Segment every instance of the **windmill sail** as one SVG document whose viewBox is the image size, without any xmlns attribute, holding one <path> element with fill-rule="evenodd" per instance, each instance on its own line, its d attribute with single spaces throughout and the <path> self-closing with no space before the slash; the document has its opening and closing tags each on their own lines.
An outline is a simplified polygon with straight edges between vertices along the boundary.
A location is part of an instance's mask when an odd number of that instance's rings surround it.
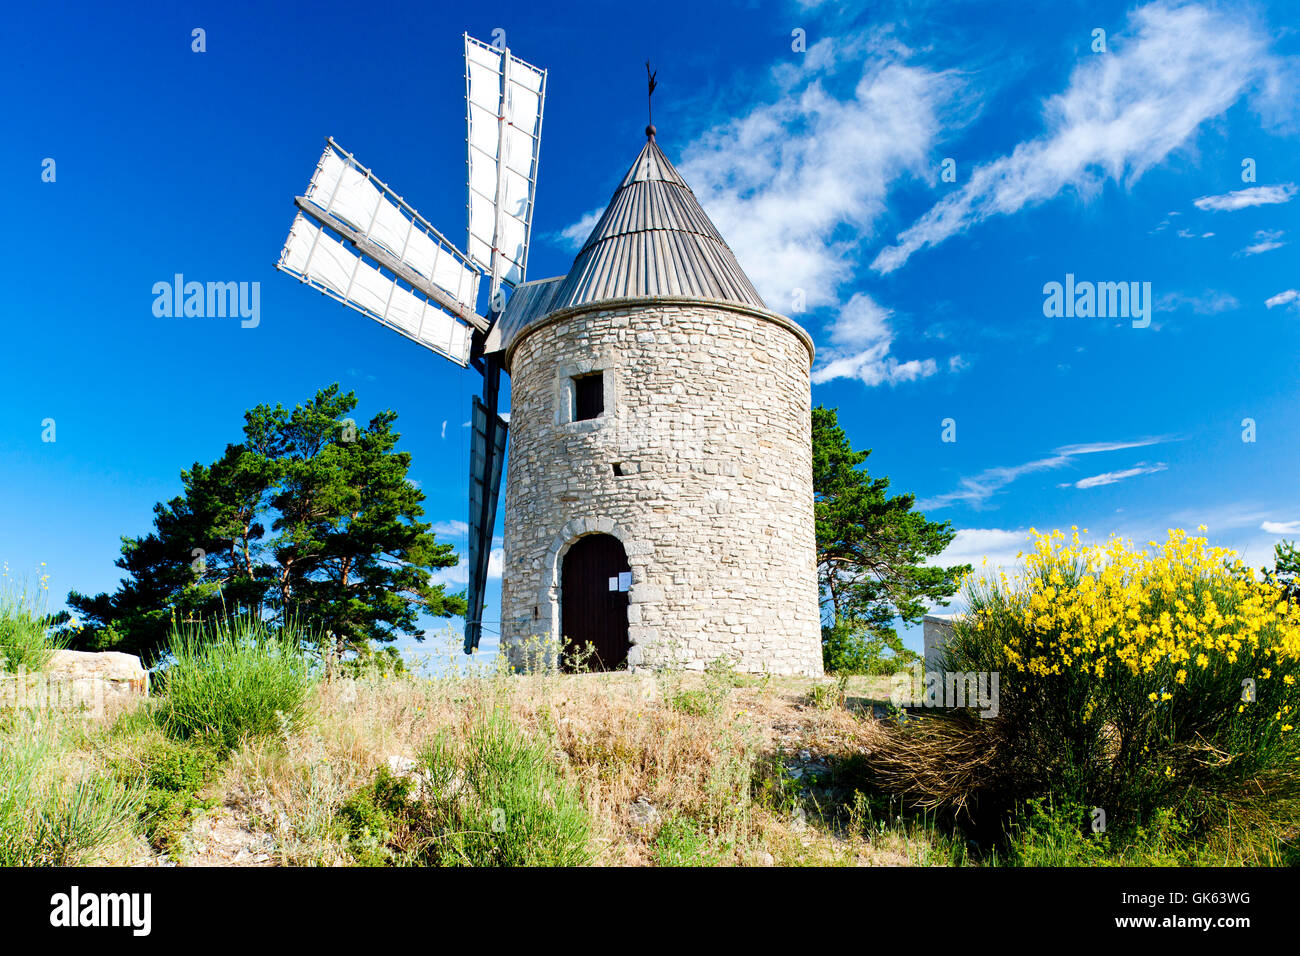
<svg viewBox="0 0 1300 956">
<path fill-rule="evenodd" d="M 463 366 L 469 363 L 472 330 L 440 307 L 414 291 L 406 288 L 361 257 L 356 251 L 299 212 L 295 219 L 277 267 L 350 307 Z"/>
<path fill-rule="evenodd" d="M 397 195 L 330 138 L 305 194 L 296 199 L 299 209 L 277 267 L 464 367 L 469 361 L 473 327 L 485 332 L 488 323 L 474 312 L 481 274 L 471 261 Z"/>
<path fill-rule="evenodd" d="M 458 302 L 472 310 L 475 306 L 480 275 L 468 258 L 386 185 L 330 139 L 304 197 L 314 208 L 307 211 L 318 218 L 339 220 L 389 252 L 401 262 L 448 293 Z"/>
<path fill-rule="evenodd" d="M 475 396 L 473 400 L 470 465 L 469 550 L 469 578 L 467 590 L 467 609 L 464 652 L 470 653 L 477 648 L 482 631 L 482 619 L 499 490 L 508 426 L 495 410 Z M 495 394 L 489 393 L 489 401 L 495 406 Z"/>
<path fill-rule="evenodd" d="M 513 287 L 524 281 L 535 194 L 546 77 L 546 72 L 502 50 L 465 35 L 469 194 L 468 205 L 468 257 L 490 275 L 493 293 L 501 282 Z"/>
</svg>

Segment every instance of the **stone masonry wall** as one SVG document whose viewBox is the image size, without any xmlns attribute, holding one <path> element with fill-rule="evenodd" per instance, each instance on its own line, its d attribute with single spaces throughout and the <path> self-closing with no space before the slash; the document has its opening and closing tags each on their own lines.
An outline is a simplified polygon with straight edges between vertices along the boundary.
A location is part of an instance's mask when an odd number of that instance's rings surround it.
<svg viewBox="0 0 1300 956">
<path fill-rule="evenodd" d="M 632 569 L 629 614 L 632 669 L 674 660 L 698 669 L 714 658 L 730 656 L 742 671 L 821 675 L 822 669 L 814 543 L 809 370 L 811 357 L 799 334 L 776 319 L 727 306 L 651 302 L 580 312 L 523 334 L 510 355 L 511 413 L 506 495 L 502 624 L 503 643 L 517 652 L 532 636 L 557 636 L 560 627 L 559 588 L 563 556 L 579 536 L 601 531 L 622 540 Z M 572 377 L 595 371 L 604 373 L 605 412 L 590 421 L 570 422 Z"/>
</svg>

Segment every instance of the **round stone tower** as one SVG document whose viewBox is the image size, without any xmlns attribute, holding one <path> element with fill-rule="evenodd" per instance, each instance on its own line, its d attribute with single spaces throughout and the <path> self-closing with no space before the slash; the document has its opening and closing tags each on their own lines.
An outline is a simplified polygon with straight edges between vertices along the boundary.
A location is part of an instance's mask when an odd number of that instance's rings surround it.
<svg viewBox="0 0 1300 956">
<path fill-rule="evenodd" d="M 767 308 L 687 185 L 659 149 L 650 128 L 643 148 L 566 276 L 520 285 L 502 319 L 499 346 L 511 381 L 510 444 L 506 474 L 502 644 L 517 665 L 536 660 L 531 653 L 561 640 L 590 650 L 587 666 L 602 669 L 676 663 L 695 669 L 723 657 L 743 671 L 820 675 L 822 666 L 814 537 L 810 407 L 811 337 L 794 321 Z"/>
</svg>

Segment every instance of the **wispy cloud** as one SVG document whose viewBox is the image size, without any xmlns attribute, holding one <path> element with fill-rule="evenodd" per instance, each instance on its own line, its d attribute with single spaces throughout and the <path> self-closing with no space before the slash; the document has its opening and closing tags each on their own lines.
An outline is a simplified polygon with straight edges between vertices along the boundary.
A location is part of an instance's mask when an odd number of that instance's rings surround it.
<svg viewBox="0 0 1300 956">
<path fill-rule="evenodd" d="M 1087 58 L 1073 71 L 1067 89 L 1045 102 L 1047 129 L 1042 136 L 1019 144 L 1012 153 L 976 168 L 966 186 L 936 204 L 876 257 L 871 267 L 883 275 L 901 267 L 915 251 L 938 244 L 993 216 L 1011 214 L 1070 188 L 1085 196 L 1097 193 L 1107 179 L 1132 184 L 1175 149 L 1185 144 L 1205 121 L 1220 115 L 1276 69 L 1276 60 L 1268 52 L 1268 40 L 1251 24 L 1231 11 L 1170 1 L 1149 4 L 1133 11 L 1124 34 L 1111 37 L 1112 53 Z"/>
<path fill-rule="evenodd" d="M 1289 306 L 1294 309 L 1300 310 L 1300 290 L 1294 289 L 1288 289 L 1268 298 L 1265 303 L 1267 309 L 1271 309 L 1280 306 Z"/>
<path fill-rule="evenodd" d="M 890 354 L 894 338 L 890 320 L 892 313 L 878 304 L 868 295 L 860 293 L 854 295 L 840 311 L 829 327 L 830 346 L 819 354 L 819 366 L 812 371 L 813 383 L 822 383 L 838 378 L 857 378 L 870 387 L 883 384 L 895 385 L 927 377 L 937 372 L 937 362 L 932 358 L 900 362 Z"/>
<path fill-rule="evenodd" d="M 1167 293 L 1156 299 L 1155 308 L 1157 312 L 1171 312 L 1186 308 L 1198 314 L 1215 314 L 1240 308 L 1240 302 L 1229 293 L 1208 290 L 1197 296 L 1178 292 Z"/>
<path fill-rule="evenodd" d="M 1019 563 L 1019 554 L 1029 548 L 1030 533 L 1027 529 L 1011 530 L 992 528 L 957 529 L 957 533 L 944 551 L 927 563 L 938 566 L 950 566 L 968 564 L 978 570 L 984 562 L 995 568 L 1012 568 Z"/>
<path fill-rule="evenodd" d="M 1164 527 L 1195 528 L 1203 524 L 1213 533 L 1220 533 L 1255 527 L 1269 516 L 1270 511 L 1255 502 L 1230 502 L 1212 506 L 1187 508 L 1174 513 L 1165 519 Z"/>
<path fill-rule="evenodd" d="M 1087 489 L 1116 483 L 1131 478 L 1143 475 L 1151 474 L 1167 470 L 1167 463 L 1156 463 L 1150 466 L 1139 462 L 1136 466 L 1126 469 L 1106 472 L 1079 480 L 1073 483 L 1073 487 L 1077 489 Z"/>
<path fill-rule="evenodd" d="M 1280 240 L 1285 233 L 1281 230 L 1260 230 L 1255 233 L 1254 242 L 1238 252 L 1238 256 L 1251 256 L 1278 249 L 1287 244 Z"/>
<path fill-rule="evenodd" d="M 436 569 L 430 576 L 430 583 L 435 586 L 440 584 L 449 589 L 460 589 L 468 586 L 468 556 L 461 554 L 459 563 L 453 567 Z M 488 575 L 488 579 L 498 579 L 502 576 L 504 556 L 503 549 L 495 548 L 490 552 Z"/>
<path fill-rule="evenodd" d="M 606 207 L 602 206 L 587 212 L 579 220 L 549 236 L 555 243 L 568 250 L 577 253 L 593 230 L 604 212 Z"/>
<path fill-rule="evenodd" d="M 1234 211 L 1254 206 L 1286 203 L 1297 193 L 1296 184 L 1286 183 L 1278 185 L 1257 186 L 1218 195 L 1207 195 L 1194 200 L 1194 206 L 1204 211 Z"/>
<path fill-rule="evenodd" d="M 852 377 L 871 385 L 908 381 L 933 375 L 939 367 L 934 359 L 899 360 L 891 354 L 894 337 L 889 311 L 859 291 L 844 302 L 842 292 L 857 270 L 863 244 L 871 239 L 887 209 L 887 194 L 898 179 L 931 175 L 930 155 L 940 137 L 962 124 L 955 112 L 965 87 L 956 73 L 912 64 L 912 52 L 886 28 L 821 38 L 800 57 L 799 64 L 777 63 L 759 89 L 769 93 L 746 113 L 708 129 L 682 150 L 678 167 L 767 303 L 779 311 L 838 309 L 815 381 Z M 576 251 L 603 212 L 596 209 L 552 236 L 558 242 Z"/>
<path fill-rule="evenodd" d="M 1077 457 L 1154 445 L 1173 440 L 1166 435 L 1129 441 L 1101 442 L 1068 445 L 1058 448 L 1049 456 L 1012 466 L 1003 466 L 987 469 L 977 475 L 960 479 L 958 489 L 919 501 L 916 506 L 923 511 L 931 511 L 946 507 L 957 502 L 965 502 L 977 508 L 997 492 L 1023 476 L 1037 472 L 1062 468 L 1074 463 Z"/>
<path fill-rule="evenodd" d="M 1294 521 L 1279 522 L 1275 521 L 1264 521 L 1260 527 L 1266 533 L 1279 535 L 1300 534 L 1300 520 Z"/>
<path fill-rule="evenodd" d="M 778 310 L 788 307 L 795 288 L 804 290 L 808 309 L 839 304 L 839 290 L 854 274 L 862 242 L 874 234 L 892 184 L 903 176 L 928 176 L 931 152 L 948 123 L 945 112 L 960 88 L 955 75 L 908 63 L 910 52 L 884 34 L 863 33 L 823 39 L 809 48 L 798 70 L 784 64 L 773 71 L 776 97 L 705 133 L 682 152 L 681 170 L 765 299 Z M 852 69 L 857 78 L 847 95 L 836 95 L 842 77 L 831 76 Z"/>
<path fill-rule="evenodd" d="M 462 538 L 466 536 L 468 532 L 468 525 L 466 522 L 457 520 L 445 520 L 445 521 L 432 522 L 431 529 L 435 535 L 446 537 L 458 538 Z"/>
</svg>

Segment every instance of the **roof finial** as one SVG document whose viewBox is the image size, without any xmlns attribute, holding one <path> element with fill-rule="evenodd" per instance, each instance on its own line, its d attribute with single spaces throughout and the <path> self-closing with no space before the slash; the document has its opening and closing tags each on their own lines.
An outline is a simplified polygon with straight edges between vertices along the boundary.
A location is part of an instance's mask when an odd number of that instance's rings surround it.
<svg viewBox="0 0 1300 956">
<path fill-rule="evenodd" d="M 657 85 L 657 71 L 651 71 L 649 60 L 645 63 L 648 81 L 648 96 L 647 100 L 648 108 L 648 124 L 645 131 L 648 139 L 654 141 L 657 130 L 653 124 L 652 111 L 652 97 Z"/>
</svg>

